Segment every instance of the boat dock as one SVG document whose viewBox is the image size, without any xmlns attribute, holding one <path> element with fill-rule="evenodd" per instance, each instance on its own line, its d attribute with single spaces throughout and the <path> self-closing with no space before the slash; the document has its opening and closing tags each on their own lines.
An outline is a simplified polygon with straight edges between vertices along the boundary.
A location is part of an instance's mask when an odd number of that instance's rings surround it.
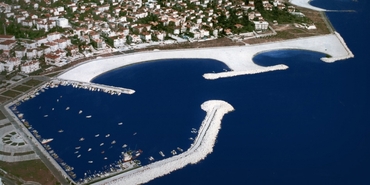
<svg viewBox="0 0 370 185">
<path fill-rule="evenodd" d="M 133 94 L 135 91 L 131 89 L 119 87 L 105 85 L 101 84 L 82 82 L 70 80 L 54 79 L 48 83 L 47 82 L 46 87 L 50 87 L 52 88 L 60 86 L 58 85 L 67 86 L 71 86 L 75 88 L 78 88 L 87 89 L 91 91 L 100 91 L 114 95 L 114 94 L 118 95 L 125 94 Z"/>
</svg>

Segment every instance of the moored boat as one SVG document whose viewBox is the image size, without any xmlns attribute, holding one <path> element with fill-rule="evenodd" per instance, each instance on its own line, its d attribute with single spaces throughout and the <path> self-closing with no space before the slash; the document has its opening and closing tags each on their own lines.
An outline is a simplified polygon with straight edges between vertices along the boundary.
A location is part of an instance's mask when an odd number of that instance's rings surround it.
<svg viewBox="0 0 370 185">
<path fill-rule="evenodd" d="M 46 144 L 54 140 L 52 139 L 54 138 L 49 138 L 51 139 L 44 139 L 40 142 L 43 144 Z"/>
<path fill-rule="evenodd" d="M 177 151 L 178 149 L 180 152 L 184 152 L 182 151 L 184 150 L 179 147 L 177 147 Z"/>
<path fill-rule="evenodd" d="M 163 157 L 165 157 L 164 153 L 161 151 L 158 153 Z"/>
</svg>

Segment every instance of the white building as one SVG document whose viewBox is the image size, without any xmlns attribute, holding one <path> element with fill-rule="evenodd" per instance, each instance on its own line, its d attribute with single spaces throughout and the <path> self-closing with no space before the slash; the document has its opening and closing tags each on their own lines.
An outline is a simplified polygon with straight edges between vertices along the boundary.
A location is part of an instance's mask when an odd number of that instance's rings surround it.
<svg viewBox="0 0 370 185">
<path fill-rule="evenodd" d="M 126 37 L 124 36 L 114 36 L 116 37 L 111 37 L 112 40 L 113 38 L 113 44 L 115 48 L 123 47 L 125 45 L 126 41 Z"/>
<path fill-rule="evenodd" d="M 14 40 L 4 40 L 6 41 L 1 41 L 0 44 L 0 49 L 5 50 L 9 50 L 13 48 L 16 44 L 16 41 Z"/>
<path fill-rule="evenodd" d="M 53 41 L 61 38 L 61 34 L 57 32 L 53 32 L 55 33 L 51 33 L 47 35 L 47 40 L 49 41 Z"/>
<path fill-rule="evenodd" d="M 45 37 L 41 37 L 34 40 L 37 42 L 38 46 L 41 46 L 39 45 L 44 44 L 48 42 L 47 38 Z"/>
<path fill-rule="evenodd" d="M 69 27 L 68 20 L 69 19 L 63 18 L 59 18 L 57 21 L 57 26 L 64 28 Z"/>
<path fill-rule="evenodd" d="M 253 21 L 253 22 L 255 25 L 255 30 L 267 30 L 269 25 L 268 22 L 264 21 Z"/>
<path fill-rule="evenodd" d="M 62 66 L 60 62 L 61 62 L 61 57 L 60 55 L 52 54 L 46 54 L 45 57 L 45 61 L 47 65 L 49 65 Z"/>
<path fill-rule="evenodd" d="M 36 23 L 37 30 L 39 30 L 44 29 L 46 33 L 48 30 L 49 32 L 49 28 L 48 24 L 42 23 L 43 22 L 40 22 Z"/>
<path fill-rule="evenodd" d="M 15 39 L 16 41 L 15 36 L 11 35 L 0 35 L 0 41 L 10 40 L 14 40 L 15 42 Z"/>
<path fill-rule="evenodd" d="M 58 44 L 59 49 L 65 49 L 69 44 L 67 39 L 58 39 L 54 41 Z"/>
<path fill-rule="evenodd" d="M 36 57 L 37 56 L 37 52 L 36 49 L 27 49 L 27 53 L 26 54 L 28 59 L 31 59 Z"/>
<path fill-rule="evenodd" d="M 58 43 L 53 42 L 49 42 L 44 45 L 49 46 L 51 52 L 53 52 L 59 49 Z"/>
<path fill-rule="evenodd" d="M 10 72 L 16 69 L 16 67 L 20 65 L 20 60 L 16 58 L 11 58 L 3 62 L 0 62 L 0 66 L 1 66 L 0 68 L 2 71 L 6 70 L 4 71 Z"/>
<path fill-rule="evenodd" d="M 36 60 L 32 60 L 34 61 L 29 61 L 21 65 L 21 71 L 25 73 L 30 73 L 35 71 L 39 69 L 40 69 L 40 62 Z"/>
<path fill-rule="evenodd" d="M 21 58 L 25 56 L 26 54 L 26 48 L 22 48 L 24 47 L 20 48 L 14 49 L 15 53 L 15 55 L 17 58 Z"/>
</svg>

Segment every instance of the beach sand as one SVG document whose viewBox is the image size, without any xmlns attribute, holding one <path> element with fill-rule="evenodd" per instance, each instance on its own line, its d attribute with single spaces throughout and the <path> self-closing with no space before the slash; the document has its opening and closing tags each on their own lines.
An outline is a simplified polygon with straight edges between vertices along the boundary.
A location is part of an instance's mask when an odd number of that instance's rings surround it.
<svg viewBox="0 0 370 185">
<path fill-rule="evenodd" d="M 85 82 L 89 82 L 97 76 L 104 73 L 117 68 L 138 63 L 164 59 L 194 59 L 199 58 L 214 59 L 225 63 L 232 71 L 217 73 L 212 73 L 204 74 L 205 79 L 213 79 L 229 77 L 241 75 L 252 74 L 277 70 L 283 70 L 288 68 L 288 66 L 282 65 L 278 65 L 265 67 L 255 64 L 252 59 L 256 55 L 260 53 L 276 50 L 284 50 L 288 49 L 307 50 L 325 53 L 331 56 L 331 58 L 324 58 L 323 61 L 328 62 L 332 62 L 353 57 L 352 53 L 349 49 L 340 35 L 336 32 L 333 34 L 294 39 L 290 40 L 252 45 L 212 48 L 190 49 L 160 51 L 142 52 L 138 53 L 121 55 L 110 57 L 97 59 L 86 62 L 73 68 L 57 77 L 61 79 Z"/>
<path fill-rule="evenodd" d="M 290 3 L 297 6 L 303 7 L 305 8 L 314 10 L 319 11 L 326 11 L 325 9 L 319 8 L 311 5 L 308 3 L 312 0 L 289 0 Z"/>
</svg>

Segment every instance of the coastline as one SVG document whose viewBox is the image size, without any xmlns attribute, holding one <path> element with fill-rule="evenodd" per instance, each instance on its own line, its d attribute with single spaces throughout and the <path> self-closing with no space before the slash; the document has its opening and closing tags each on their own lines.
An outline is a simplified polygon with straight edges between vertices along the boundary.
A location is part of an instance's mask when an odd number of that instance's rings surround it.
<svg viewBox="0 0 370 185">
<path fill-rule="evenodd" d="M 275 42 L 257 44 L 253 45 L 225 47 L 172 50 L 143 52 L 116 56 L 96 59 L 82 64 L 75 67 L 58 76 L 57 78 L 82 82 L 89 82 L 97 76 L 106 72 L 122 67 L 139 63 L 165 59 L 189 59 L 204 58 L 217 60 L 226 64 L 232 71 L 217 73 L 209 73 L 203 75 L 207 79 L 213 79 L 231 77 L 240 75 L 251 74 L 279 70 L 284 70 L 288 68 L 288 66 L 282 64 L 268 67 L 260 66 L 253 62 L 253 57 L 260 53 L 276 50 L 288 50 L 290 49 L 305 50 L 329 54 L 332 58 L 321 58 L 325 62 L 334 62 L 336 61 L 354 57 L 354 56 L 343 40 L 339 33 L 335 32 L 334 34 L 330 34 Z"/>
<path fill-rule="evenodd" d="M 306 8 L 313 10 L 320 11 L 326 11 L 328 10 L 320 8 L 310 5 L 311 0 L 289 0 L 290 3 L 294 5 Z"/>
<path fill-rule="evenodd" d="M 131 184 L 140 184 L 148 182 L 154 179 L 165 175 L 182 168 L 189 164 L 195 164 L 200 161 L 204 159 L 208 154 L 212 153 L 215 142 L 219 131 L 221 127 L 221 121 L 224 115 L 231 111 L 235 110 L 231 105 L 226 102 L 219 100 L 211 100 L 203 103 L 201 107 L 207 114 L 201 125 L 197 136 L 192 146 L 186 151 L 178 155 L 173 156 L 169 158 L 155 162 L 137 169 L 94 183 L 95 185 L 110 184 L 108 185 Z"/>
</svg>

